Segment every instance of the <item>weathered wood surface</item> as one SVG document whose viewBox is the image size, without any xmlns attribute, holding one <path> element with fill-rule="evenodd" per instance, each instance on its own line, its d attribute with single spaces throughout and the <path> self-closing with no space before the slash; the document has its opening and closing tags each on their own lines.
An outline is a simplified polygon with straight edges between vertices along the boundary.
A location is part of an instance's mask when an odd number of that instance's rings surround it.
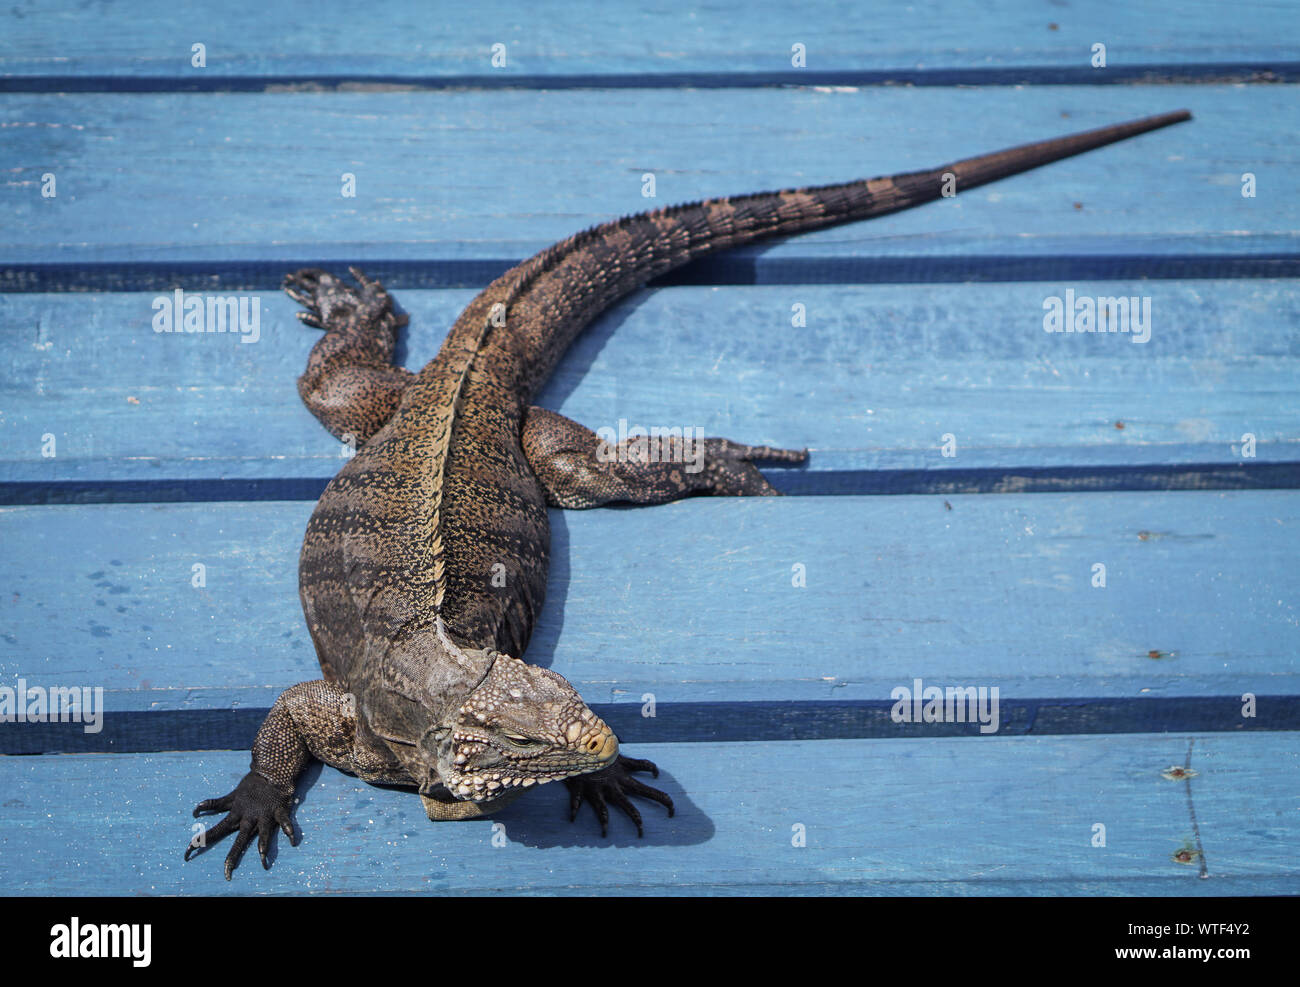
<svg viewBox="0 0 1300 987">
<path fill-rule="evenodd" d="M 855 4 L 711 6 L 683 19 L 666 10 L 398 4 L 376 19 L 339 6 L 251 8 L 240 0 L 217 11 L 150 2 L 88 20 L 73 4 L 13 5 L 0 13 L 0 196 L 0 684 L 103 686 L 108 716 L 97 735 L 72 724 L 0 724 L 0 759 L 0 890 L 12 893 L 1282 894 L 1295 891 L 1297 677 L 1300 200 L 1292 193 L 1300 66 L 1289 4 L 1093 4 L 1087 9 L 956 0 L 864 18 Z M 923 208 L 709 260 L 623 302 L 578 343 L 539 400 L 589 425 L 699 426 L 705 433 L 814 449 L 807 470 L 773 472 L 784 501 L 694 501 L 648 510 L 556 514 L 551 592 L 528 657 L 569 675 L 638 753 L 659 760 L 681 813 L 670 822 L 649 812 L 644 842 L 618 819 L 604 842 L 591 819 L 570 827 L 559 788 L 539 791 L 498 818 L 508 845 L 494 847 L 492 822 L 431 826 L 411 794 L 374 788 L 327 769 L 303 785 L 298 850 L 283 845 L 270 875 L 249 858 L 231 886 L 220 879 L 220 855 L 182 865 L 193 802 L 229 790 L 245 768 L 250 733 L 282 687 L 318 674 L 296 598 L 295 556 L 314 493 L 341 464 L 340 448 L 299 405 L 293 383 L 314 340 L 276 286 L 287 268 L 355 263 L 388 281 L 413 320 L 400 357 L 418 367 L 477 288 L 532 251 L 610 216 L 701 197 L 896 172 L 1183 106 L 1196 120 Z M 260 297 L 260 340 L 152 332 L 153 299 L 176 288 Z M 1000 735 L 979 737 L 970 724 L 893 724 L 889 692 L 915 680 L 1001 690 Z M 1045 334 L 1042 303 L 1065 294 L 1151 297 L 1151 336 Z M 188 66 L 192 43 L 208 45 L 208 69 Z M 1107 44 L 1108 69 L 1088 65 L 1093 43 Z M 1184 762 L 1199 773 L 1189 782 L 1160 777 Z M 343 173 L 357 175 L 357 198 L 339 196 Z M 505 68 L 489 66 L 494 42 L 508 46 Z M 807 68 L 790 66 L 793 43 L 807 46 Z"/>
<path fill-rule="evenodd" d="M 942 85 L 972 80 L 1049 82 L 1071 77 L 1102 85 L 1108 78 L 1131 80 L 1134 67 L 1150 67 L 1156 79 L 1184 72 L 1212 78 L 1230 66 L 1282 73 L 1295 62 L 1294 8 L 1283 0 L 1251 0 L 1226 9 L 1211 0 L 1182 3 L 1175 18 L 1160 3 L 1116 0 L 1071 7 L 1004 0 L 958 0 L 872 11 L 869 18 L 850 0 L 795 6 L 770 0 L 746 3 L 742 14 L 725 3 L 683 10 L 673 4 L 528 6 L 500 0 L 465 5 L 408 0 L 383 5 L 383 16 L 359 17 L 356 7 L 334 0 L 303 8 L 236 0 L 216 8 L 149 0 L 98 14 L 88 29 L 84 11 L 69 3 L 18 3 L 0 15 L 0 83 L 35 85 L 53 78 L 67 87 L 78 78 L 111 76 L 115 90 L 143 84 L 182 86 L 274 84 L 289 77 L 325 86 L 344 80 L 537 85 L 719 85 L 777 81 L 871 79 Z M 1108 69 L 1091 67 L 1092 46 L 1100 41 L 1108 47 Z M 191 44 L 207 45 L 207 69 L 191 67 Z M 807 50 L 806 68 L 793 69 L 791 48 L 798 42 Z M 504 65 L 492 65 L 493 44 L 506 45 Z"/>
<path fill-rule="evenodd" d="M 1216 735 L 1114 736 L 645 745 L 640 751 L 663 765 L 660 781 L 679 806 L 671 821 L 649 809 L 644 840 L 624 819 L 612 819 L 609 839 L 601 839 L 593 819 L 571 826 L 560 786 L 542 786 L 492 820 L 431 825 L 414 794 L 372 787 L 326 768 L 301 786 L 296 816 L 303 841 L 294 849 L 279 835 L 270 873 L 249 855 L 229 885 L 220 877 L 222 847 L 184 864 L 193 792 L 226 792 L 246 770 L 246 752 L 0 758 L 6 817 L 0 829 L 0 887 L 13 893 L 84 894 L 112 890 L 143 894 L 587 894 L 1107 894 L 1170 895 L 1295 893 L 1297 878 L 1291 839 L 1300 769 L 1292 734 Z M 1189 761 L 1197 777 L 1170 782 L 1160 772 Z M 1204 857 L 1181 863 L 1173 855 L 1198 846 Z M 1105 847 L 1092 845 L 1098 823 L 1104 826 Z M 791 845 L 800 824 L 807 846 Z"/>
<path fill-rule="evenodd" d="M 696 500 L 644 510 L 553 513 L 555 539 L 548 599 L 527 656 L 573 678 L 591 701 L 639 703 L 647 691 L 663 702 L 747 700 L 882 700 L 917 676 L 945 685 L 998 685 L 1009 698 L 1230 696 L 1298 694 L 1294 656 L 1300 527 L 1296 498 L 1288 491 L 1016 496 L 951 498 L 925 497 Z M 296 556 L 311 503 L 116 505 L 14 508 L 0 510 L 0 540 L 14 559 L 48 560 L 40 566 L 9 567 L 0 590 L 5 645 L 0 676 L 104 685 L 113 710 L 153 710 L 268 705 L 266 688 L 282 688 L 319 673 L 296 595 Z M 1106 588 L 1092 586 L 1096 563 L 1106 565 Z"/>
<path fill-rule="evenodd" d="M 1300 367 L 1295 331 L 1300 303 L 1292 281 L 1011 283 L 995 285 L 677 288 L 640 292 L 618 306 L 577 343 L 538 402 L 593 426 L 697 427 L 708 434 L 813 450 L 808 473 L 846 470 L 986 470 L 1044 467 L 1086 468 L 1103 483 L 1103 471 L 1211 464 L 1248 469 L 1300 461 L 1300 402 L 1293 400 Z M 309 497 L 340 467 L 342 448 L 302 407 L 294 383 L 318 334 L 298 324 L 289 298 L 265 291 L 260 339 L 251 345 L 232 335 L 155 334 L 150 294 L 1 295 L 4 376 L 0 384 L 0 501 L 11 503 L 68 496 L 67 484 L 141 483 L 141 498 L 205 499 L 200 481 L 265 480 L 260 496 Z M 1068 287 L 1078 295 L 1151 297 L 1152 326 L 1148 343 L 1126 334 L 1082 335 L 1043 332 L 1044 300 Z M 414 292 L 398 296 L 413 319 L 402 354 L 416 368 L 434 353 L 471 291 Z M 956 437 L 957 455 L 945 459 L 940 449 L 945 433 Z M 794 305 L 805 305 L 806 327 L 791 327 Z M 1242 455 L 1245 434 L 1255 436 L 1254 458 Z M 836 492 L 813 476 L 810 492 Z"/>
<path fill-rule="evenodd" d="M 710 196 L 911 171 L 1006 147 L 1186 106 L 1196 119 L 912 210 L 739 253 L 762 260 L 747 279 L 860 280 L 884 262 L 890 280 L 992 278 L 1116 276 L 1116 258 L 1130 258 L 1128 276 L 1178 276 L 1198 256 L 1224 262 L 1278 255 L 1293 272 L 1299 202 L 1287 190 L 1295 149 L 1280 121 L 1294 116 L 1294 87 L 1203 86 L 1015 89 L 861 88 L 846 92 L 797 89 L 529 92 L 338 93 L 9 96 L 0 105 L 0 125 L 16 136 L 2 151 L 16 224 L 0 235 L 3 265 L 72 265 L 71 270 L 40 268 L 45 281 L 10 276 L 8 287 L 145 287 L 182 277 L 196 289 L 233 264 L 232 285 L 273 288 L 286 262 L 411 261 L 413 286 L 482 286 L 488 274 L 588 225 L 642 209 Z M 59 198 L 40 198 L 40 179 L 54 167 Z M 1257 197 L 1239 194 L 1245 172 L 1256 175 Z M 344 173 L 356 175 L 356 198 L 341 196 Z M 655 199 L 642 197 L 644 174 L 655 174 Z"/>
</svg>

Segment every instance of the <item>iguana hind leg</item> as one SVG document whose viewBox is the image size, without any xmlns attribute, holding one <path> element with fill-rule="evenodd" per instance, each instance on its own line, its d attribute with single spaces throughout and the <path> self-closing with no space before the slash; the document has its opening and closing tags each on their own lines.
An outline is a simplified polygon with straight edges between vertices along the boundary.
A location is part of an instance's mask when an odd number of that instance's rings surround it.
<svg viewBox="0 0 1300 987">
<path fill-rule="evenodd" d="M 185 861 L 232 832 L 237 834 L 225 861 L 225 877 L 229 880 L 255 834 L 264 868 L 270 868 L 267 856 L 273 832 L 278 828 L 296 845 L 290 813 L 296 779 L 313 756 L 332 766 L 355 774 L 367 781 L 394 784 L 412 784 L 411 779 L 393 759 L 357 742 L 354 699 L 338 685 L 325 679 L 296 684 L 280 695 L 258 732 L 252 751 L 251 769 L 235 789 L 224 797 L 202 801 L 194 810 L 194 816 L 225 811 L 226 816 L 209 829 L 196 835 L 185 851 Z"/>
<path fill-rule="evenodd" d="M 747 445 L 720 438 L 690 439 L 679 436 L 651 439 L 631 438 L 617 445 L 605 443 L 595 432 L 557 413 L 531 406 L 526 413 L 522 436 L 523 449 L 552 506 L 579 509 L 610 503 L 659 504 L 697 493 L 740 496 L 772 496 L 778 493 L 754 466 L 755 460 L 795 464 L 805 461 L 808 452 Z"/>
<path fill-rule="evenodd" d="M 308 310 L 297 315 L 306 324 L 326 331 L 313 348 L 305 371 L 298 381 L 298 391 L 310 411 L 337 437 L 361 446 L 386 423 L 398 406 L 403 391 L 415 375 L 391 362 L 398 329 L 408 322 L 407 316 L 393 311 L 391 299 L 380 283 L 367 278 L 355 267 L 350 269 L 360 288 L 319 269 L 304 269 L 285 276 L 284 291 Z"/>
</svg>

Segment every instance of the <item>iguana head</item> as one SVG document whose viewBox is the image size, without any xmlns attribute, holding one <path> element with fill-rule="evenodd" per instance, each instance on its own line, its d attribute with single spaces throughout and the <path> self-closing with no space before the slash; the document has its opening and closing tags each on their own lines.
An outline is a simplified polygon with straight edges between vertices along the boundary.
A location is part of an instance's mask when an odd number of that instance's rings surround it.
<svg viewBox="0 0 1300 987">
<path fill-rule="evenodd" d="M 478 802 L 491 801 L 514 790 L 595 771 L 613 764 L 619 754 L 618 740 L 608 726 L 588 708 L 576 690 L 562 675 L 498 653 L 488 672 L 430 740 L 435 748 L 439 781 L 455 799 Z"/>
</svg>

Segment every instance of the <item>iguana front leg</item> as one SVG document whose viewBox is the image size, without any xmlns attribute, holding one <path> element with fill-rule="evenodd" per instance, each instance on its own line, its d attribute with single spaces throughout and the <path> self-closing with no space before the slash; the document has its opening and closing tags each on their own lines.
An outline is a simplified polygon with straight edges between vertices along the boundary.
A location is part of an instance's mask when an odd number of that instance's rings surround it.
<svg viewBox="0 0 1300 987">
<path fill-rule="evenodd" d="M 296 846 L 290 812 L 297 777 L 312 757 L 373 782 L 411 785 L 411 780 L 395 761 L 386 760 L 380 753 L 356 743 L 355 701 L 336 684 L 326 680 L 316 680 L 293 686 L 280 695 L 258 732 L 252 751 L 251 769 L 234 790 L 221 798 L 204 800 L 193 810 L 195 818 L 205 813 L 227 812 L 226 816 L 213 827 L 196 835 L 185 851 L 185 861 L 232 832 L 238 832 L 225 861 L 225 877 L 229 880 L 255 834 L 263 866 L 269 869 L 267 856 L 273 831 L 278 827 Z"/>
<path fill-rule="evenodd" d="M 523 424 L 522 443 L 527 461 L 546 492 L 548 503 L 559 508 L 582 509 L 609 503 L 660 504 L 697 493 L 738 496 L 774 496 L 778 494 L 754 465 L 757 460 L 797 465 L 807 459 L 807 451 L 747 445 L 722 438 L 688 439 L 678 436 L 653 440 L 633 438 L 613 446 L 603 441 L 594 431 L 557 413 L 537 407 L 529 407 Z"/>
<path fill-rule="evenodd" d="M 614 764 L 604 770 L 564 780 L 570 794 L 570 822 L 575 821 L 584 798 L 592 806 L 602 826 L 602 837 L 606 836 L 609 818 L 608 803 L 612 803 L 626 813 L 636 826 L 639 838 L 644 836 L 641 814 L 627 796 L 634 795 L 652 800 L 666 807 L 669 818 L 675 814 L 674 802 L 666 793 L 645 784 L 633 777 L 631 772 L 648 771 L 657 779 L 659 773 L 656 765 L 651 761 L 620 756 Z"/>
</svg>

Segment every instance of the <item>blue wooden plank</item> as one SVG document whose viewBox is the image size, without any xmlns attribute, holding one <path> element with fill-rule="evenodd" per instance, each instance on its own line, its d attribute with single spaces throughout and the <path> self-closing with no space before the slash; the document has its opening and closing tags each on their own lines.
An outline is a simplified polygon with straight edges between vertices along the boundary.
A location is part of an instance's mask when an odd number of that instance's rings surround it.
<svg viewBox="0 0 1300 987">
<path fill-rule="evenodd" d="M 1293 282 L 1073 283 L 1052 285 L 904 286 L 680 288 L 641 292 L 621 303 L 578 341 L 537 401 L 594 427 L 679 426 L 745 440 L 813 449 L 808 471 L 916 470 L 936 471 L 1066 467 L 1244 466 L 1300 462 L 1300 364 L 1291 329 L 1300 319 L 1300 297 Z M 52 498 L 58 485 L 134 481 L 153 499 L 204 499 L 197 493 L 169 495 L 170 481 L 265 480 L 265 495 L 241 487 L 215 497 L 313 497 L 341 465 L 343 448 L 303 409 L 294 384 L 318 335 L 297 323 L 292 302 L 278 292 L 261 294 L 261 338 L 251 346 L 230 335 L 160 335 L 151 329 L 151 294 L 0 296 L 0 483 L 32 485 Z M 1136 346 L 1131 336 L 1050 334 L 1041 330 L 1045 297 L 1077 295 L 1150 297 L 1153 323 L 1149 342 Z M 398 299 L 413 317 L 401 356 L 413 368 L 429 359 L 472 292 L 403 292 Z M 939 447 L 946 432 L 957 438 L 957 456 L 944 458 Z M 805 305 L 807 326 L 790 327 L 794 305 Z M 1244 456 L 1245 434 L 1255 438 L 1254 458 Z"/>
<path fill-rule="evenodd" d="M 951 498 L 902 497 L 696 500 L 642 510 L 553 513 L 554 547 L 548 598 L 526 657 L 572 678 L 589 702 L 640 706 L 649 692 L 659 703 L 883 700 L 916 678 L 944 686 L 996 686 L 1007 700 L 1053 697 L 1227 697 L 1234 709 L 1241 695 L 1296 696 L 1300 686 L 1292 658 L 1299 573 L 1294 565 L 1300 500 L 1283 491 L 1215 494 L 1097 494 Z M 319 675 L 296 595 L 296 556 L 310 503 L 15 508 L 0 510 L 2 551 L 0 684 L 103 686 L 109 711 L 165 711 L 268 707 L 276 689 Z M 1254 726 L 1284 727 L 1285 707 L 1265 707 Z M 158 749 L 181 747 L 170 721 L 159 721 Z M 1093 565 L 1106 565 L 1107 587 L 1093 588 Z M 193 565 L 204 565 L 204 587 L 193 586 Z M 805 587 L 793 586 L 796 565 L 804 565 Z M 611 544 L 653 549 L 611 553 Z M 646 634 L 646 613 L 657 615 L 653 634 Z"/>
<path fill-rule="evenodd" d="M 684 285 L 780 285 L 925 284 L 1079 280 L 1263 279 L 1300 277 L 1300 256 L 1294 236 L 1280 234 L 1209 236 L 1179 239 L 1150 235 L 1081 238 L 1025 234 L 1013 238 L 994 234 L 983 238 L 960 235 L 932 242 L 910 242 L 898 251 L 883 243 L 879 256 L 845 249 L 832 242 L 813 241 L 796 252 L 789 241 L 728 251 L 693 262 L 655 282 L 656 287 Z M 130 260 L 113 259 L 113 248 L 54 247 L 55 260 L 34 260 L 13 249 L 0 272 L 0 289 L 10 292 L 93 292 L 199 290 L 244 291 L 277 289 L 284 271 L 305 267 L 342 267 L 360 262 L 372 276 L 397 289 L 481 288 L 525 259 L 510 255 L 514 247 L 502 247 L 499 257 L 469 257 L 491 245 L 440 243 L 434 258 L 429 247 L 418 244 L 364 245 L 332 244 L 275 244 L 259 247 L 257 259 L 246 259 L 219 247 L 132 248 Z"/>
<path fill-rule="evenodd" d="M 622 743 L 715 743 L 749 741 L 811 741 L 938 738 L 988 735 L 1045 737 L 1102 734 L 1234 733 L 1300 731 L 1300 696 L 1252 695 L 1255 716 L 1243 717 L 1243 696 L 1004 697 L 996 690 L 972 696 L 981 704 L 926 723 L 923 704 L 917 717 L 901 716 L 897 700 L 737 700 L 655 703 L 653 717 L 645 716 L 645 703 L 591 703 L 591 709 L 614 730 Z M 0 755 L 83 754 L 124 754 L 242 749 L 250 747 L 269 713 L 274 694 L 268 690 L 236 690 L 230 708 L 201 707 L 216 698 L 215 690 L 190 690 L 181 709 L 161 709 L 167 702 L 150 702 L 148 710 L 103 710 L 83 699 L 89 715 L 36 717 L 0 726 Z M 31 683 L 18 680 L 19 707 L 30 710 Z M 266 692 L 262 706 L 246 705 L 246 701 Z M 922 696 L 922 687 L 907 686 L 913 696 Z"/>
<path fill-rule="evenodd" d="M 559 786 L 541 787 L 488 821 L 430 824 L 412 793 L 375 788 L 327 768 L 301 786 L 296 816 L 303 838 L 298 848 L 279 840 L 270 873 L 249 857 L 229 885 L 220 878 L 221 848 L 186 864 L 181 859 L 195 800 L 229 790 L 246 769 L 246 753 L 0 758 L 6 812 L 0 820 L 0 889 L 9 894 L 358 894 L 574 893 L 1001 894 L 1293 894 L 1300 872 L 1291 846 L 1298 759 L 1289 734 L 1121 737 L 1074 738 L 644 745 L 635 750 L 662 765 L 661 783 L 678 804 L 672 820 L 647 809 L 646 837 L 639 841 L 627 820 L 613 819 L 609 839 L 602 839 L 593 818 L 567 823 L 567 799 Z M 1186 797 L 1189 784 L 1208 878 L 1172 857 L 1197 839 Z M 1191 743 L 1191 781 L 1167 781 L 1160 772 L 1186 763 Z M 493 846 L 494 823 L 504 827 L 505 846 Z M 1097 823 L 1105 826 L 1105 846 L 1092 845 Z M 804 827 L 805 847 L 792 846 L 796 825 Z M 75 813 L 50 807 L 76 803 Z"/>
<path fill-rule="evenodd" d="M 203 76 L 349 78 L 500 76 L 517 82 L 565 75 L 654 77 L 668 73 L 773 73 L 795 82 L 825 70 L 896 70 L 886 77 L 912 79 L 946 70 L 1015 67 L 1077 68 L 1104 77 L 1089 65 L 1092 44 L 1105 38 L 1111 72 L 1137 64 L 1181 66 L 1228 61 L 1267 65 L 1300 58 L 1293 40 L 1281 25 L 1294 21 L 1294 10 L 1282 0 L 1254 0 L 1227 8 L 1210 0 L 1185 3 L 1175 19 L 1159 7 L 1111 2 L 1033 12 L 1018 0 L 960 0 L 874 11 L 869 19 L 849 0 L 818 4 L 816 15 L 769 0 L 745 4 L 743 31 L 731 5 L 707 5 L 683 12 L 648 5 L 631 8 L 583 4 L 532 9 L 504 0 L 436 7 L 414 0 L 385 4 L 381 16 L 357 19 L 354 8 L 333 1 L 314 4 L 310 18 L 295 4 L 268 5 L 239 0 L 212 11 L 151 0 L 132 5 L 130 16 L 97 17 L 94 31 L 84 30 L 84 11 L 68 2 L 10 7 L 0 17 L 0 77 L 102 75 L 199 81 Z M 191 38 L 205 40 L 209 62 L 204 72 L 189 66 Z M 807 48 L 807 69 L 791 68 L 791 45 L 797 41 Z M 490 62 L 494 42 L 508 46 L 506 64 L 494 68 Z M 319 30 L 321 24 L 347 25 L 347 30 Z"/>
<path fill-rule="evenodd" d="M 1021 236 L 1050 235 L 1068 255 L 1235 253 L 1242 229 L 1282 244 L 1282 256 L 1294 259 L 1300 203 L 1284 193 L 1297 154 L 1285 123 L 1298 119 L 1294 87 L 1167 86 L 1108 89 L 1103 99 L 1086 87 L 1026 91 L 899 89 L 824 92 L 801 89 L 747 92 L 412 93 L 397 100 L 386 94 L 212 95 L 197 115 L 186 96 L 13 96 L 0 105 L 0 124 L 22 137 L 0 150 L 0 165 L 28 195 L 11 198 L 15 222 L 0 237 L 0 265 L 177 264 L 257 260 L 264 243 L 270 257 L 315 258 L 314 245 L 369 244 L 350 258 L 364 262 L 399 255 L 508 263 L 609 216 L 697 198 L 912 170 L 1009 145 L 1188 105 L 1195 121 L 861 226 L 814 233 L 765 250 L 769 263 L 811 258 L 818 245 L 836 244 L 836 258 L 1024 254 Z M 59 178 L 59 198 L 40 197 L 41 176 L 52 171 Z M 343 173 L 357 175 L 357 198 L 339 195 Z M 1258 197 L 1241 197 L 1241 175 L 1256 174 Z M 656 199 L 642 197 L 642 175 L 657 175 Z M 267 126 L 287 114 L 292 125 Z"/>
</svg>

